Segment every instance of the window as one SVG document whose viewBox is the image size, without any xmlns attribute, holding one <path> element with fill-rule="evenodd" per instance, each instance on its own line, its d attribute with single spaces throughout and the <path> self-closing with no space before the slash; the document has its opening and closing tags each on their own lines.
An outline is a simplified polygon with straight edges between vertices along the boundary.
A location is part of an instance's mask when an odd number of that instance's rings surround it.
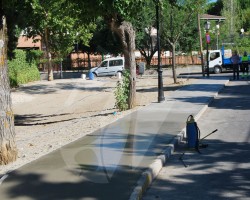
<svg viewBox="0 0 250 200">
<path fill-rule="evenodd" d="M 107 67 L 108 63 L 108 61 L 105 61 L 101 63 L 100 67 Z"/>
<path fill-rule="evenodd" d="M 220 57 L 220 52 L 212 52 L 210 55 L 210 59 L 211 61 L 216 59 L 216 58 Z"/>
<path fill-rule="evenodd" d="M 123 60 L 121 59 L 117 60 L 113 60 L 109 61 L 109 65 L 110 67 L 117 66 L 122 66 L 123 64 Z"/>
</svg>

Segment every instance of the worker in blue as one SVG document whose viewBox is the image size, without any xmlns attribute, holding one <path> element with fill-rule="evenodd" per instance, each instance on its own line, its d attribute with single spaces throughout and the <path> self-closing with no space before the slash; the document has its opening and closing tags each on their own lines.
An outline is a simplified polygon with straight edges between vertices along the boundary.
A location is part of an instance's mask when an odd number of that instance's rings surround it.
<svg viewBox="0 0 250 200">
<path fill-rule="evenodd" d="M 243 56 L 242 57 L 242 73 L 243 71 L 242 78 L 245 79 L 243 78 L 248 78 L 249 74 L 249 59 L 246 51 L 245 51 Z"/>
<path fill-rule="evenodd" d="M 232 57 L 230 59 L 233 65 L 233 77 L 234 81 L 236 78 L 236 74 L 237 76 L 237 80 L 239 80 L 239 68 L 240 58 L 237 51 L 235 50 L 233 53 Z"/>
</svg>

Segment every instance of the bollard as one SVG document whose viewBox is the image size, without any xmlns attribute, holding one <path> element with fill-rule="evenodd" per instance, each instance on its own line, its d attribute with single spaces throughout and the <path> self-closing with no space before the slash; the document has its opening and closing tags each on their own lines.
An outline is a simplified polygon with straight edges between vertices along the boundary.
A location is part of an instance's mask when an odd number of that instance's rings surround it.
<svg viewBox="0 0 250 200">
<path fill-rule="evenodd" d="M 121 79 L 121 72 L 117 72 L 117 78 L 120 79 Z"/>
<path fill-rule="evenodd" d="M 86 74 L 82 74 L 81 77 L 81 78 L 85 80 L 86 78 Z"/>
</svg>

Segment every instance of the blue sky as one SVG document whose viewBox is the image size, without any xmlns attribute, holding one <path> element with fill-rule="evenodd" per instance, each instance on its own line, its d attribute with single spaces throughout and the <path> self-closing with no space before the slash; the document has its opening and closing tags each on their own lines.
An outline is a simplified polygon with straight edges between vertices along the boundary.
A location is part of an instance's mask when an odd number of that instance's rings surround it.
<svg viewBox="0 0 250 200">
<path fill-rule="evenodd" d="M 210 0 L 210 3 L 218 1 L 216 0 Z"/>
</svg>

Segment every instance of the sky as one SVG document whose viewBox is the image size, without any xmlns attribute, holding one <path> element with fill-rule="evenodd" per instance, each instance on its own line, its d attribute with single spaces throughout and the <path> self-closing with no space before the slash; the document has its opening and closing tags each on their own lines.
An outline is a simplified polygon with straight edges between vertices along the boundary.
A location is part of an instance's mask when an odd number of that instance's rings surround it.
<svg viewBox="0 0 250 200">
<path fill-rule="evenodd" d="M 210 0 L 210 3 L 218 1 L 216 0 Z"/>
</svg>

